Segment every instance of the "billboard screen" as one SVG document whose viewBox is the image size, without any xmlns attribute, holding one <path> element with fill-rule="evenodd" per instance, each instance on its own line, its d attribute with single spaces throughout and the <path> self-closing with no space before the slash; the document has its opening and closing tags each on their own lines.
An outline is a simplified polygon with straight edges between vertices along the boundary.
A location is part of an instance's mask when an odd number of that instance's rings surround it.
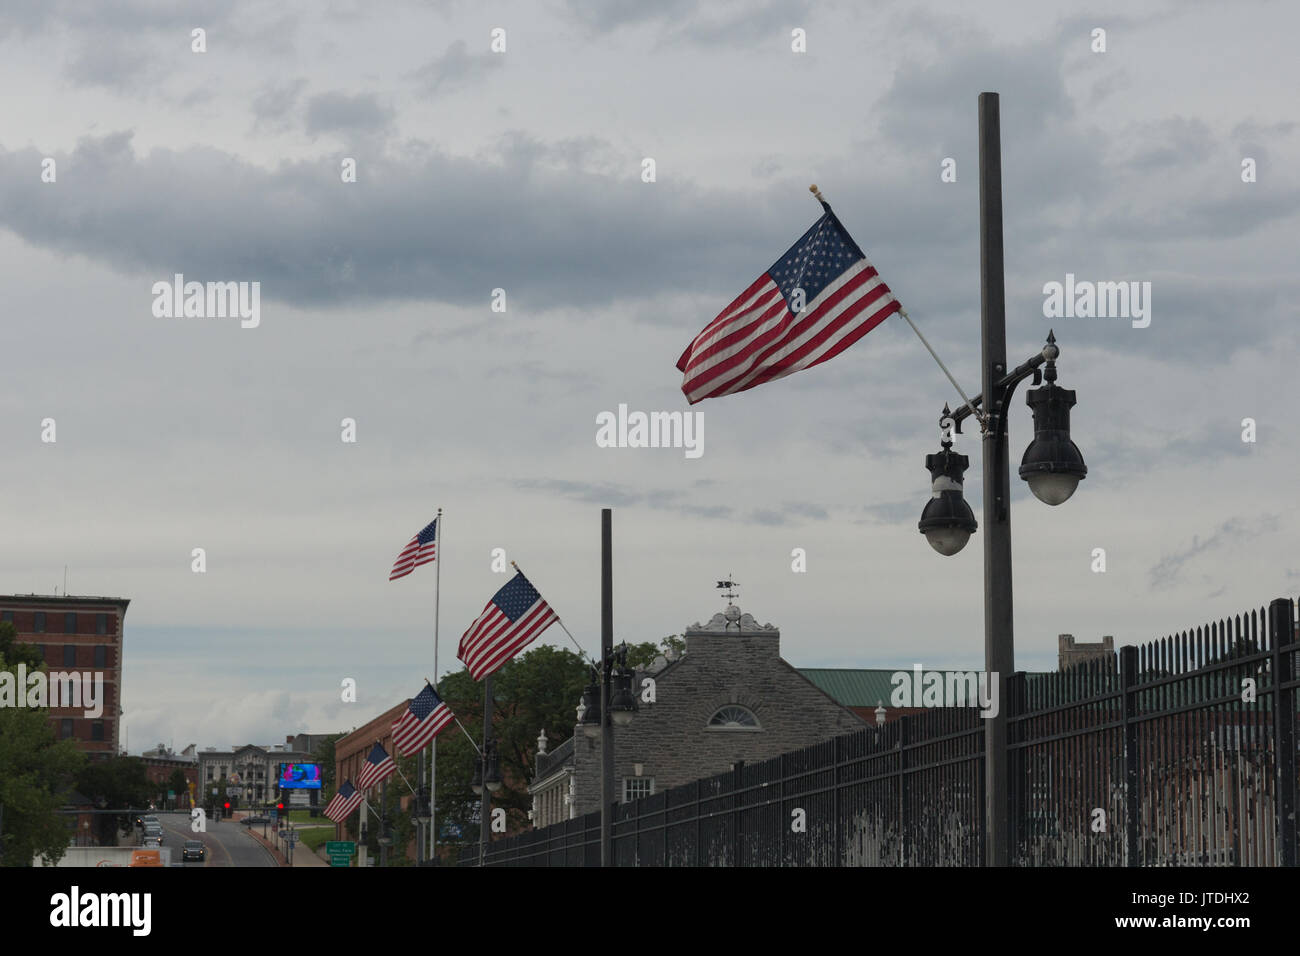
<svg viewBox="0 0 1300 956">
<path fill-rule="evenodd" d="M 312 763 L 281 763 L 280 768 L 278 787 L 282 789 L 318 789 L 322 788 L 321 765 Z"/>
</svg>

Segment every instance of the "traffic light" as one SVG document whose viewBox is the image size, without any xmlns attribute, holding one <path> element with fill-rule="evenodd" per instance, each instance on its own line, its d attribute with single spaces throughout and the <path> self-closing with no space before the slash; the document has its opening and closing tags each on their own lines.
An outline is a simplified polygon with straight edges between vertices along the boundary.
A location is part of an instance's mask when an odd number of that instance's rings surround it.
<svg viewBox="0 0 1300 956">
<path fill-rule="evenodd" d="M 231 816 L 231 804 L 228 800 L 224 804 L 224 816 L 228 818 Z"/>
</svg>

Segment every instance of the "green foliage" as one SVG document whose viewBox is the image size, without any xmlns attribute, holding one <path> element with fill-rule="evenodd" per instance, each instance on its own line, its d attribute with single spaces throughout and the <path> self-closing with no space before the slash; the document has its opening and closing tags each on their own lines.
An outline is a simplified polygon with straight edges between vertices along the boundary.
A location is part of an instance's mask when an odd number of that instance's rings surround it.
<svg viewBox="0 0 1300 956">
<path fill-rule="evenodd" d="M 25 664 L 28 672 L 43 668 L 44 661 L 35 645 L 17 641 L 16 627 L 11 622 L 0 622 L 0 661 L 5 662 L 5 669 L 15 672 L 19 664 Z"/>
<path fill-rule="evenodd" d="M 335 742 L 347 735 L 343 733 L 334 733 L 326 736 L 317 747 L 313 753 L 313 757 L 316 762 L 322 765 L 322 797 L 326 792 L 332 796 L 337 787 L 337 782 L 335 778 Z"/>
<path fill-rule="evenodd" d="M 492 807 L 505 807 L 510 831 L 526 826 L 531 800 L 526 790 L 533 777 L 537 735 L 544 728 L 553 747 L 570 736 L 576 722 L 575 709 L 589 674 L 589 667 L 575 652 L 541 645 L 506 663 L 493 677 L 495 732 L 504 787 L 492 797 Z M 478 812 L 480 799 L 471 788 L 476 752 L 459 728 L 454 726 L 438 736 L 436 817 L 439 828 L 458 825 L 463 833 L 459 839 L 439 836 L 439 846 L 453 847 L 478 841 L 479 829 Z M 483 686 L 463 670 L 443 677 L 437 691 L 481 747 Z"/>
<path fill-rule="evenodd" d="M 675 651 L 678 657 L 685 649 L 685 640 L 677 635 L 668 635 L 657 646 L 652 642 L 643 642 L 636 644 L 629 644 L 627 659 L 630 666 L 637 668 L 643 668 L 651 664 L 658 655 L 665 654 L 671 649 Z"/>
<path fill-rule="evenodd" d="M 117 831 L 130 832 L 133 825 L 128 809 L 145 807 L 157 793 L 158 785 L 148 778 L 144 761 L 137 757 L 116 756 L 86 763 L 76 778 L 76 789 L 98 806 L 107 809 L 122 809 L 122 814 L 96 816 L 97 838 L 101 844 L 110 845 L 114 843 Z"/>
<path fill-rule="evenodd" d="M 29 866 L 37 855 L 56 860 L 62 856 L 70 841 L 69 817 L 58 813 L 72 787 L 73 780 L 85 763 L 85 757 L 70 740 L 56 740 L 47 708 L 5 707 L 0 709 L 0 862 L 7 866 Z M 0 622 L 0 670 L 16 674 L 18 662 L 25 663 L 30 671 L 42 665 L 33 648 L 15 642 L 13 625 Z"/>
</svg>

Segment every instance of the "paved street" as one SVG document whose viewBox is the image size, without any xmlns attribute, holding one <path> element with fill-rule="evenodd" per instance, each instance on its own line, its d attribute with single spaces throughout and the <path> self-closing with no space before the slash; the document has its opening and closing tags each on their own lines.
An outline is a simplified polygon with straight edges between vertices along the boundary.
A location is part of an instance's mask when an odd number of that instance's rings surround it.
<svg viewBox="0 0 1300 956">
<path fill-rule="evenodd" d="M 156 812 L 165 833 L 165 843 L 172 848 L 173 860 L 179 862 L 184 841 L 193 839 L 203 842 L 207 848 L 207 859 L 202 863 L 195 861 L 184 862 L 187 867 L 209 866 L 224 867 L 265 867 L 278 865 L 272 855 L 246 832 L 246 828 L 234 820 L 215 821 L 208 818 L 205 833 L 194 833 L 191 829 L 191 821 L 187 812 Z"/>
</svg>

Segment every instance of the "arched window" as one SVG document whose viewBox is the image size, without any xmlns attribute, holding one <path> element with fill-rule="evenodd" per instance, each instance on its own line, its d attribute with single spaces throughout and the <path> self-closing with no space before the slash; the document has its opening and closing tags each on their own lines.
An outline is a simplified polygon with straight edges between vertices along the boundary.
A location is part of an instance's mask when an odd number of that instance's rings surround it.
<svg viewBox="0 0 1300 956">
<path fill-rule="evenodd" d="M 708 728 L 761 730 L 757 717 L 752 712 L 743 706 L 732 704 L 724 706 L 717 710 L 708 723 Z"/>
</svg>

